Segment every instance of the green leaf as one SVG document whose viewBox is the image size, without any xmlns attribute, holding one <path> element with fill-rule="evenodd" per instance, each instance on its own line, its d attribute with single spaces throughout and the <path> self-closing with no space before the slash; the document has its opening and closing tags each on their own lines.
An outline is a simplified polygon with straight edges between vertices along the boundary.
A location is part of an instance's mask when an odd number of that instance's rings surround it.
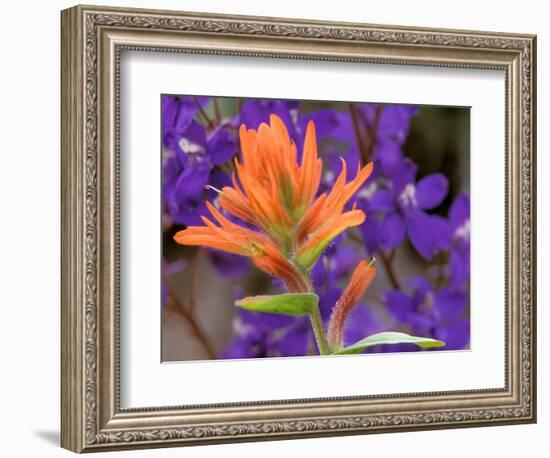
<svg viewBox="0 0 550 458">
<path fill-rule="evenodd" d="M 236 301 L 236 305 L 247 310 L 274 313 L 295 316 L 300 316 L 312 313 L 318 302 L 318 296 L 311 293 L 285 293 L 287 294 L 257 296 L 249 297 Z"/>
<path fill-rule="evenodd" d="M 333 353 L 335 355 L 356 354 L 365 349 L 375 345 L 388 344 L 412 343 L 423 348 L 428 348 L 441 347 L 445 345 L 445 342 L 429 338 L 413 336 L 399 332 L 381 332 L 383 333 L 374 334 L 363 339 L 350 346 L 344 348 Z"/>
</svg>

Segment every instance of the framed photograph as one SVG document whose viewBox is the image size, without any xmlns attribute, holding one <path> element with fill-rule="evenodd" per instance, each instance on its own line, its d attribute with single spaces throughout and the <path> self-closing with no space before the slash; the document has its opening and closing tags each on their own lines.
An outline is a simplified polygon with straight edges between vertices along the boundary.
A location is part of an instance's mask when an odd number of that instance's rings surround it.
<svg viewBox="0 0 550 458">
<path fill-rule="evenodd" d="M 536 182 L 536 70 L 536 36 L 528 35 L 82 6 L 62 11 L 62 447 L 80 452 L 535 422 L 536 418 Z"/>
</svg>

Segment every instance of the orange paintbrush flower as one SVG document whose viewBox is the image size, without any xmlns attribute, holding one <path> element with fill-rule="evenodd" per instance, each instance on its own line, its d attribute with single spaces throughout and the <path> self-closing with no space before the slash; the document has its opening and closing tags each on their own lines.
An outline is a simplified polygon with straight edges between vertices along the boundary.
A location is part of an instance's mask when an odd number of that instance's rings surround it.
<svg viewBox="0 0 550 458">
<path fill-rule="evenodd" d="M 186 245 L 201 245 L 251 257 L 254 264 L 267 273 L 283 280 L 289 290 L 297 292 L 310 290 L 308 274 L 324 249 L 334 238 L 349 227 L 360 225 L 366 219 L 363 211 L 354 208 L 345 212 L 346 204 L 372 173 L 372 163 L 360 168 L 355 178 L 346 184 L 347 167 L 344 160 L 342 171 L 330 193 L 316 197 L 320 183 L 322 171 L 322 162 L 318 155 L 314 123 L 310 121 L 306 132 L 301 161 L 298 165 L 296 146 L 289 136 L 286 127 L 278 116 L 271 114 L 270 125 L 262 123 L 256 131 L 241 125 L 239 133 L 243 162 L 235 161 L 236 174 L 232 178 L 233 186 L 224 187 L 220 192 L 219 205 L 224 210 L 255 229 L 249 229 L 230 221 L 211 204 L 207 203 L 208 209 L 218 224 L 203 216 L 205 226 L 188 228 L 177 233 L 174 238 L 179 243 Z"/>
<path fill-rule="evenodd" d="M 348 285 L 334 306 L 332 312 L 328 329 L 328 338 L 330 348 L 334 350 L 342 348 L 343 344 L 344 326 L 350 313 L 362 297 L 373 280 L 376 274 L 376 269 L 372 266 L 373 261 L 368 264 L 364 259 L 357 266 L 352 275 Z"/>
</svg>

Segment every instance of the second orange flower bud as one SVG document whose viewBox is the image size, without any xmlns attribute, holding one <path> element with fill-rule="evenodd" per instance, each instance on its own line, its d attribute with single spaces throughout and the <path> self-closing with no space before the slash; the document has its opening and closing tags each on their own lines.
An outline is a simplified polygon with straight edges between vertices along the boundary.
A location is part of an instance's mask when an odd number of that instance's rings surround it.
<svg viewBox="0 0 550 458">
<path fill-rule="evenodd" d="M 328 330 L 328 334 L 329 346 L 332 351 L 336 351 L 340 349 L 344 346 L 343 338 L 344 334 L 344 327 L 349 314 L 358 303 L 375 277 L 377 270 L 373 267 L 374 259 L 369 264 L 364 260 L 359 263 L 352 275 L 348 285 L 334 306 L 330 320 Z"/>
</svg>

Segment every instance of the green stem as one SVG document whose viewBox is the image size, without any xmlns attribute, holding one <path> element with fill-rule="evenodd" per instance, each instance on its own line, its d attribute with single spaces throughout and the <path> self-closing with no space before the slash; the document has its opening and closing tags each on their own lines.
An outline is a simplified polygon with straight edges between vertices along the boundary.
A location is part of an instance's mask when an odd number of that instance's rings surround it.
<svg viewBox="0 0 550 458">
<path fill-rule="evenodd" d="M 314 334 L 317 345 L 320 355 L 326 355 L 330 354 L 330 352 L 327 337 L 324 328 L 318 304 L 317 303 L 313 310 L 309 315 L 311 324 Z M 302 276 L 307 287 L 307 292 L 315 293 L 314 291 L 310 275 L 306 271 L 302 272 Z"/>
<path fill-rule="evenodd" d="M 309 316 L 314 333 L 318 348 L 321 355 L 329 355 L 329 348 L 321 317 L 318 305 L 317 305 Z"/>
</svg>

